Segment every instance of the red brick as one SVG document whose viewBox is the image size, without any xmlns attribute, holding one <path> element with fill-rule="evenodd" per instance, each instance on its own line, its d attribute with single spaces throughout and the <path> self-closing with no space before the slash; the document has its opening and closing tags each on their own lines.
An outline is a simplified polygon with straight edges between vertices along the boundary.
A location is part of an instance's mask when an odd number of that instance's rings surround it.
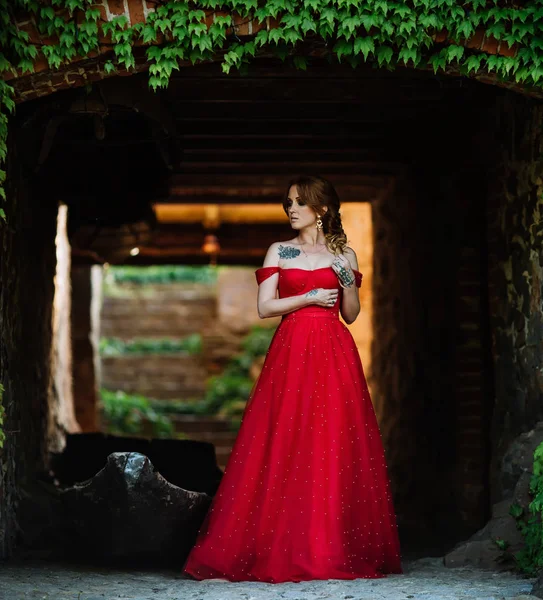
<svg viewBox="0 0 543 600">
<path fill-rule="evenodd" d="M 516 44 L 512 46 L 508 46 L 505 42 L 501 42 L 499 45 L 498 49 L 498 53 L 503 56 L 513 57 L 517 55 L 518 45 Z"/>
<path fill-rule="evenodd" d="M 108 3 L 109 10 L 112 15 L 120 15 L 125 14 L 124 1 L 122 0 L 107 0 L 107 5 Z"/>
<path fill-rule="evenodd" d="M 130 21 L 132 25 L 146 21 L 145 20 L 145 13 L 143 5 L 144 0 L 130 0 L 128 4 L 129 10 Z"/>
<path fill-rule="evenodd" d="M 252 30 L 253 34 L 255 34 L 262 30 L 266 28 L 266 23 L 264 22 L 260 22 L 257 20 L 253 20 L 252 23 Z"/>
<path fill-rule="evenodd" d="M 277 18 L 269 17 L 267 26 L 268 30 L 274 29 L 280 26 L 280 18 Z"/>
<path fill-rule="evenodd" d="M 491 36 L 486 38 L 485 39 L 482 48 L 483 51 L 489 54 L 497 54 L 498 50 L 498 40 Z"/>
<path fill-rule="evenodd" d="M 433 38 L 436 43 L 440 43 L 445 41 L 447 40 L 448 32 L 447 30 L 441 30 L 441 31 L 434 34 Z"/>
<path fill-rule="evenodd" d="M 205 21 L 206 25 L 208 28 L 213 24 L 214 20 L 214 14 L 216 14 L 212 11 L 207 10 L 206 12 L 205 10 Z"/>
<path fill-rule="evenodd" d="M 484 39 L 485 35 L 484 30 L 480 29 L 475 32 L 475 33 L 472 37 L 467 40 L 464 44 L 466 48 L 473 48 L 480 49 Z"/>
<path fill-rule="evenodd" d="M 234 15 L 234 23 L 236 30 L 236 34 L 240 36 L 245 36 L 250 35 L 251 31 L 250 30 L 250 23 L 248 19 L 244 18 L 239 15 Z"/>
<path fill-rule="evenodd" d="M 40 54 L 36 60 L 34 64 L 34 69 L 35 73 L 39 73 L 40 72 L 49 70 L 49 65 L 47 60 L 44 56 Z"/>
<path fill-rule="evenodd" d="M 29 36 L 31 43 L 38 43 L 42 42 L 41 37 L 34 24 L 30 22 L 26 22 L 28 23 L 18 25 L 18 28 L 22 31 L 26 32 Z"/>
</svg>

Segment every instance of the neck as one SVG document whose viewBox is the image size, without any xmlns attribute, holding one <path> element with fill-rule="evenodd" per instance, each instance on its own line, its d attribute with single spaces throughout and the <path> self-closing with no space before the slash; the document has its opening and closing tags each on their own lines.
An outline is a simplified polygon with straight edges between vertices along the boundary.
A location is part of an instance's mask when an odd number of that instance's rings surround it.
<svg viewBox="0 0 543 600">
<path fill-rule="evenodd" d="M 326 240 L 325 236 L 322 230 L 318 231 L 315 227 L 310 230 L 304 230 L 300 231 L 297 237 L 300 244 L 308 246 L 315 246 L 325 244 Z"/>
</svg>

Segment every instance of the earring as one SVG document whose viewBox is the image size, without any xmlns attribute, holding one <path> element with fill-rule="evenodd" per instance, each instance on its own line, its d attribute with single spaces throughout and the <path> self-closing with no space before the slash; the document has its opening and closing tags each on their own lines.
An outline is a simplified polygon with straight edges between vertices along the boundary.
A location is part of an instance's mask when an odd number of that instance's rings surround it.
<svg viewBox="0 0 543 600">
<path fill-rule="evenodd" d="M 316 222 L 316 226 L 318 230 L 322 230 L 323 226 L 322 220 L 319 216 Z"/>
</svg>

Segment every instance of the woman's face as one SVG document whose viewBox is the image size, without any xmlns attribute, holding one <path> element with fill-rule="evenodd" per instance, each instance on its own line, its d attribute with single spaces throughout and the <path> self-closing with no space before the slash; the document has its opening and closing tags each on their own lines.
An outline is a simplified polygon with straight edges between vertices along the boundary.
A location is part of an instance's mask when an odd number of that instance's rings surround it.
<svg viewBox="0 0 543 600">
<path fill-rule="evenodd" d="M 313 208 L 305 203 L 302 199 L 298 197 L 297 187 L 294 184 L 289 190 L 287 204 L 287 211 L 291 226 L 294 230 L 299 230 L 316 224 L 317 214 Z"/>
</svg>

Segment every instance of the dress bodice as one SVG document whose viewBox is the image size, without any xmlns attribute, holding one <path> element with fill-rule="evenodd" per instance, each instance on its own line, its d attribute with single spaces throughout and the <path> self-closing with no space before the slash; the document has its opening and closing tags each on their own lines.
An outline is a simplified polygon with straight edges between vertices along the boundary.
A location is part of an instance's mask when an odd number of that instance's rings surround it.
<svg viewBox="0 0 543 600">
<path fill-rule="evenodd" d="M 258 284 L 273 275 L 279 272 L 278 290 L 280 298 L 304 294 L 315 288 L 339 289 L 338 299 L 333 307 L 325 307 L 314 305 L 308 305 L 284 316 L 305 314 L 313 316 L 324 315 L 339 316 L 339 311 L 343 289 L 340 285 L 335 271 L 330 266 L 312 270 L 297 268 L 283 268 L 275 266 L 272 267 L 262 267 L 256 270 L 255 273 Z M 353 269 L 355 276 L 355 285 L 360 288 L 363 275 L 358 271 Z"/>
</svg>

